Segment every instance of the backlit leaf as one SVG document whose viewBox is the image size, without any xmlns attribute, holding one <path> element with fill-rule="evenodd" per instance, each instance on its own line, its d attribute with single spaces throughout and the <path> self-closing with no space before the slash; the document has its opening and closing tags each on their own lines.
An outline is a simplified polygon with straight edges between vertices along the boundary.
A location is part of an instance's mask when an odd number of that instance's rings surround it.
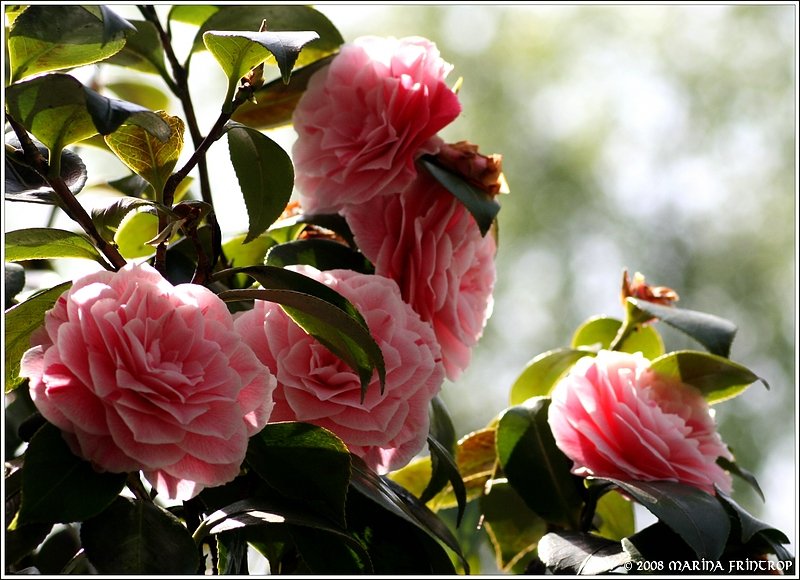
<svg viewBox="0 0 800 580">
<path fill-rule="evenodd" d="M 569 531 L 550 532 L 539 542 L 539 556 L 543 563 L 555 574 L 588 575 L 595 575 L 607 573 L 625 565 L 632 560 L 632 556 L 623 550 L 620 542 L 606 539 L 589 534 Z"/>
<path fill-rule="evenodd" d="M 8 34 L 8 53 L 12 72 L 11 83 L 15 82 L 27 76 L 43 72 L 69 68 L 101 61 L 121 50 L 125 44 L 125 37 L 135 31 L 134 27 L 104 6 L 102 11 L 76 5 L 33 5 L 19 15 L 14 21 Z"/>
<path fill-rule="evenodd" d="M 158 32 L 155 26 L 152 22 L 144 20 L 131 20 L 130 24 L 135 28 L 135 32 L 129 36 L 122 50 L 108 59 L 105 63 L 117 65 L 143 72 L 159 74 L 167 78 L 171 78 L 164 64 L 164 52 Z"/>
<path fill-rule="evenodd" d="M 42 291 L 32 296 L 25 301 L 12 307 L 5 312 L 5 392 L 7 393 L 21 385 L 25 381 L 19 376 L 20 366 L 20 361 L 24 353 L 30 348 L 30 335 L 42 325 L 46 311 L 52 308 L 59 296 L 71 287 L 71 282 L 66 282 Z"/>
<path fill-rule="evenodd" d="M 183 147 L 184 129 L 184 123 L 179 117 L 167 115 L 163 110 L 156 113 L 170 129 L 169 137 L 165 140 L 157 138 L 136 124 L 125 124 L 111 134 L 105 137 L 106 142 L 115 154 L 132 170 L 150 183 L 159 197 L 163 191 L 165 183 L 171 174 L 178 160 Z"/>
<path fill-rule="evenodd" d="M 594 350 L 603 349 L 608 349 L 622 325 L 621 321 L 610 317 L 598 316 L 588 320 L 577 329 L 572 338 L 572 348 L 582 347 Z M 615 348 L 619 351 L 630 353 L 641 352 L 645 358 L 653 359 L 664 354 L 664 345 L 661 336 L 652 325 L 638 325 L 635 330 L 631 333 Z"/>
<path fill-rule="evenodd" d="M 76 258 L 94 260 L 105 266 L 105 261 L 90 240 L 84 235 L 64 230 L 52 228 L 31 228 L 7 232 L 5 236 L 5 261 L 16 262 L 35 259 Z"/>
<path fill-rule="evenodd" d="M 277 143 L 258 131 L 237 123 L 229 123 L 227 133 L 230 156 L 244 199 L 249 221 L 248 233 L 244 243 L 248 243 L 268 229 L 283 212 L 291 196 L 294 182 L 294 171 L 290 157 Z"/>
<path fill-rule="evenodd" d="M 521 404 L 531 397 L 548 395 L 561 376 L 568 371 L 575 362 L 591 353 L 582 350 L 568 349 L 556 349 L 540 354 L 530 361 L 513 384 L 510 391 L 510 404 L 515 405 Z"/>
</svg>

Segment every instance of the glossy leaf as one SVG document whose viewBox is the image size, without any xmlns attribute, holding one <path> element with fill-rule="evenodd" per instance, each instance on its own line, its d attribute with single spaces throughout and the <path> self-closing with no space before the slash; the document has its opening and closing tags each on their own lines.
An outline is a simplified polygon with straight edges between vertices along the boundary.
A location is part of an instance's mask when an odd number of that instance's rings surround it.
<svg viewBox="0 0 800 580">
<path fill-rule="evenodd" d="M 232 119 L 254 128 L 261 129 L 270 129 L 286 125 L 291 122 L 294 109 L 305 91 L 311 76 L 329 64 L 336 54 L 331 54 L 300 68 L 293 70 L 289 82 L 285 83 L 281 77 L 265 84 L 254 93 L 254 101 L 246 101 L 233 112 Z"/>
<path fill-rule="evenodd" d="M 337 241 L 321 238 L 308 238 L 289 242 L 272 246 L 267 253 L 265 263 L 269 265 L 280 267 L 297 264 L 311 265 L 319 270 L 346 269 L 367 274 L 374 274 L 374 266 L 367 260 L 363 254 Z"/>
<path fill-rule="evenodd" d="M 539 396 L 547 396 L 560 378 L 580 359 L 592 353 L 583 350 L 567 349 L 562 348 L 548 351 L 537 356 L 529 362 L 515 381 L 510 390 L 510 402 L 512 406 L 524 403 L 529 398 Z"/>
<path fill-rule="evenodd" d="M 665 306 L 629 297 L 627 301 L 630 305 L 646 313 L 683 332 L 699 342 L 713 354 L 724 357 L 728 357 L 737 328 L 732 322 L 714 315 L 696 311 Z"/>
<path fill-rule="evenodd" d="M 125 37 L 136 29 L 105 6 L 96 11 L 77 5 L 33 5 L 19 15 L 14 21 L 8 34 L 8 53 L 12 74 L 11 83 L 30 75 L 50 71 L 69 68 L 101 61 L 121 50 L 125 44 Z"/>
<path fill-rule="evenodd" d="M 25 283 L 25 271 L 23 267 L 14 263 L 4 263 L 4 289 L 5 309 L 10 308 L 14 303 L 14 298 L 24 289 Z"/>
<path fill-rule="evenodd" d="M 153 503 L 119 497 L 101 514 L 82 523 L 80 533 L 82 544 L 90 561 L 100 574 L 116 574 L 135 575 L 156 574 L 160 576 L 178 574 L 193 574 L 197 573 L 198 559 L 196 544 L 184 525 L 176 517 Z"/>
<path fill-rule="evenodd" d="M 297 272 L 269 266 L 260 267 L 237 268 L 224 272 L 229 274 L 241 273 L 253 277 L 264 289 L 258 290 L 233 290 L 220 293 L 219 298 L 228 301 L 258 299 L 279 303 L 297 324 L 340 358 L 360 375 L 363 398 L 376 370 L 382 390 L 385 384 L 385 367 L 381 351 L 371 334 L 364 319 L 355 307 L 341 295 L 327 286 Z"/>
<path fill-rule="evenodd" d="M 725 510 L 715 497 L 692 486 L 666 481 L 643 482 L 639 481 L 623 481 L 607 478 L 603 478 L 616 484 L 682 538 L 694 551 L 698 558 L 717 560 L 725 549 L 730 529 L 730 522 Z"/>
<path fill-rule="evenodd" d="M 495 553 L 496 562 L 501 571 L 508 573 L 522 566 L 529 560 L 543 535 L 547 532 L 547 523 L 529 508 L 512 487 L 504 480 L 496 480 L 488 493 L 480 498 L 480 504 L 484 519 L 484 525 Z"/>
<path fill-rule="evenodd" d="M 573 348 L 585 347 L 594 350 L 608 349 L 622 326 L 622 322 L 614 318 L 599 316 L 590 319 L 578 328 L 573 336 L 572 343 Z M 664 354 L 664 345 L 661 336 L 653 326 L 647 325 L 640 325 L 617 346 L 616 350 L 629 353 L 641 352 L 645 358 L 653 359 Z"/>
<path fill-rule="evenodd" d="M 500 209 L 500 205 L 493 196 L 467 182 L 460 176 L 436 164 L 432 157 L 424 156 L 419 160 L 423 167 L 444 187 L 462 203 L 474 218 L 483 236 L 488 233 Z"/>
<path fill-rule="evenodd" d="M 155 26 L 152 22 L 144 20 L 131 20 L 130 23 L 136 31 L 129 36 L 125 45 L 121 50 L 106 61 L 107 64 L 117 65 L 142 72 L 158 74 L 165 78 L 171 78 L 165 66 L 164 59 L 164 52 L 158 32 Z"/>
<path fill-rule="evenodd" d="M 300 555 L 312 574 L 331 574 L 352 577 L 357 574 L 370 574 L 374 572 L 370 557 L 364 546 L 357 540 L 349 535 L 338 533 L 334 534 L 316 527 L 305 527 L 289 525 L 290 533 Z"/>
<path fill-rule="evenodd" d="M 12 201 L 38 203 L 54 205 L 58 205 L 58 199 L 53 189 L 42 176 L 25 161 L 18 138 L 14 133 L 6 134 L 6 153 L 4 161 L 5 171 L 5 200 Z M 61 152 L 60 167 L 60 175 L 71 192 L 76 195 L 83 189 L 87 178 L 87 170 L 81 158 L 69 149 Z M 42 155 L 47 158 L 49 150 L 38 140 L 33 139 L 34 144 Z M 14 148 L 13 152 L 8 151 L 8 146 Z"/>
<path fill-rule="evenodd" d="M 761 379 L 748 369 L 723 357 L 697 351 L 674 351 L 652 361 L 651 368 L 661 375 L 673 378 L 694 386 L 700 390 L 710 405 L 733 398 L 745 391 L 752 383 Z"/>
<path fill-rule="evenodd" d="M 137 209 L 126 214 L 118 225 L 113 240 L 119 252 L 125 259 L 129 260 L 148 257 L 154 254 L 156 250 L 152 240 L 159 235 L 159 218 L 157 214 L 146 209 Z"/>
<path fill-rule="evenodd" d="M 731 461 L 723 457 L 718 457 L 716 462 L 719 466 L 735 475 L 736 475 L 746 482 L 753 488 L 763 501 L 766 501 L 764 494 L 754 474 L 738 465 L 735 461 Z"/>
<path fill-rule="evenodd" d="M 390 480 L 382 478 L 366 466 L 360 458 L 354 456 L 352 465 L 353 469 L 351 480 L 351 486 L 361 494 L 443 544 L 453 551 L 468 572 L 469 567 L 461 552 L 459 544 L 444 522 L 438 518 L 426 507 L 407 491 Z"/>
<path fill-rule="evenodd" d="M 288 83 L 293 68 L 303 47 L 310 42 L 319 38 L 317 33 L 309 31 L 283 32 L 257 32 L 210 30 L 203 33 L 203 41 L 206 47 L 212 54 L 220 65 L 228 79 L 228 100 L 232 97 L 240 79 L 255 67 L 273 57 L 280 71 L 284 83 Z"/>
<path fill-rule="evenodd" d="M 91 217 L 94 224 L 101 236 L 108 241 L 112 241 L 123 219 L 130 213 L 145 207 L 155 207 L 154 202 L 143 199 L 126 196 L 119 198 L 105 206 L 93 208 L 91 213 Z"/>
<path fill-rule="evenodd" d="M 456 527 L 460 525 L 466 506 L 466 488 L 450 452 L 435 439 L 429 435 L 428 442 L 432 464 L 431 478 L 420 498 L 421 502 L 426 502 L 435 496 L 445 485 L 449 482 L 457 503 Z"/>
<path fill-rule="evenodd" d="M 19 376 L 21 358 L 26 351 L 31 348 L 30 341 L 31 334 L 43 325 L 45 312 L 52 308 L 59 296 L 71 287 L 71 282 L 66 282 L 35 294 L 23 302 L 14 306 L 5 312 L 5 392 L 7 393 L 15 389 L 23 383 L 24 379 Z"/>
<path fill-rule="evenodd" d="M 52 228 L 30 228 L 7 232 L 5 236 L 5 261 L 16 262 L 37 259 L 72 258 L 88 259 L 96 261 L 105 266 L 105 261 L 99 252 L 88 238 L 84 235 L 64 230 Z"/>
<path fill-rule="evenodd" d="M 735 530 L 738 534 L 738 538 L 741 542 L 746 544 L 758 534 L 764 532 L 769 532 L 777 540 L 781 543 L 789 544 L 790 540 L 783 532 L 759 520 L 753 516 L 743 508 L 729 496 L 717 490 L 718 497 L 722 505 L 735 520 L 739 524 Z"/>
<path fill-rule="evenodd" d="M 310 214 L 300 213 L 296 215 L 276 221 L 270 229 L 270 234 L 277 242 L 284 242 L 294 240 L 301 231 L 304 224 L 313 225 L 332 231 L 344 240 L 350 247 L 355 248 L 357 247 L 351 230 L 345 218 L 338 214 Z M 285 231 L 289 236 L 285 239 L 281 239 L 276 235 L 279 231 Z"/>
<path fill-rule="evenodd" d="M 265 482 L 285 496 L 296 499 L 316 512 L 324 515 L 340 526 L 345 526 L 344 507 L 350 475 L 350 454 L 343 442 L 332 433 L 323 428 L 305 423 L 290 422 L 286 423 L 270 423 L 259 433 L 250 439 L 247 455 L 247 463 Z M 325 474 L 323 478 L 318 477 L 321 472 Z"/>
<path fill-rule="evenodd" d="M 218 10 L 204 20 L 194 39 L 192 53 L 205 48 L 203 34 L 208 31 L 255 31 L 259 29 L 261 22 L 265 20 L 269 31 L 315 31 L 320 37 L 302 51 L 297 61 L 297 66 L 302 66 L 335 52 L 344 41 L 341 35 L 332 23 L 320 12 L 309 6 L 301 6 L 259 5 L 255 4 L 244 6 L 220 6 Z M 201 12 L 186 15 L 198 20 L 203 17 Z"/>
<path fill-rule="evenodd" d="M 609 492 L 600 497 L 595 510 L 595 521 L 599 523 L 598 532 L 602 537 L 617 540 L 632 535 L 635 531 L 634 504 L 619 493 Z"/>
<path fill-rule="evenodd" d="M 12 85 L 6 89 L 6 105 L 10 114 L 47 147 L 52 156 L 60 153 L 65 146 L 85 139 L 97 133 L 105 135 L 114 132 L 125 122 L 138 125 L 156 137 L 165 140 L 170 137 L 170 128 L 158 115 L 136 104 L 105 97 L 82 85 L 77 79 L 65 74 L 54 73 Z"/>
<path fill-rule="evenodd" d="M 237 123 L 229 123 L 227 133 L 230 156 L 244 199 L 249 221 L 248 233 L 244 243 L 248 243 L 268 229 L 283 212 L 291 196 L 294 182 L 294 171 L 290 157 L 277 143 L 258 131 Z"/>
<path fill-rule="evenodd" d="M 591 575 L 605 574 L 623 566 L 632 560 L 631 555 L 625 552 L 619 542 L 579 532 L 565 531 L 561 532 L 552 532 L 543 537 L 539 544 L 539 558 L 554 574 Z"/>
<path fill-rule="evenodd" d="M 548 398 L 531 398 L 523 404 L 509 408 L 501 415 L 497 429 L 496 440 L 497 455 L 508 481 L 533 511 L 549 522 L 576 530 L 582 505 L 580 480 L 569 472 L 573 463 L 557 448 L 547 420 L 547 414 L 550 402 Z"/>
<path fill-rule="evenodd" d="M 106 88 L 114 93 L 121 99 L 139 104 L 153 111 L 166 110 L 170 107 L 170 97 L 160 89 L 152 85 L 141 82 L 132 82 L 119 81 L 106 83 Z"/>
<path fill-rule="evenodd" d="M 126 474 L 100 473 L 94 470 L 91 464 L 73 455 L 58 428 L 46 423 L 33 437 L 25 454 L 25 463 L 23 468 L 22 497 L 19 518 L 21 524 L 40 522 L 66 523 L 85 520 L 103 511 L 114 500 L 125 485 Z"/>
<path fill-rule="evenodd" d="M 183 147 L 184 131 L 184 123 L 179 117 L 167 115 L 163 110 L 156 113 L 169 128 L 170 133 L 167 139 L 160 139 L 152 135 L 141 127 L 133 124 L 125 124 L 113 133 L 105 137 L 106 142 L 119 159 L 133 171 L 151 184 L 156 192 L 159 200 L 167 180 L 170 176 L 179 158 Z"/>
</svg>

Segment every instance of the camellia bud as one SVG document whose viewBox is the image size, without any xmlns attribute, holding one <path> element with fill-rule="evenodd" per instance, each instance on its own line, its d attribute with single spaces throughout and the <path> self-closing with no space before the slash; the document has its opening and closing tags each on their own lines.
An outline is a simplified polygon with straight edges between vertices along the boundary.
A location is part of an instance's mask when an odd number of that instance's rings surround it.
<svg viewBox="0 0 800 580">
<path fill-rule="evenodd" d="M 452 144 L 444 144 L 436 155 L 437 162 L 444 167 L 463 176 L 468 182 L 494 196 L 500 193 L 508 193 L 508 187 L 502 172 L 502 155 L 494 154 L 486 156 L 478 152 L 478 146 L 466 141 L 462 141 Z"/>
<path fill-rule="evenodd" d="M 649 302 L 660 304 L 666 306 L 671 306 L 679 300 L 679 296 L 673 289 L 663 286 L 651 286 L 646 284 L 644 276 L 640 273 L 636 272 L 631 280 L 628 274 L 627 269 L 623 273 L 623 278 L 621 296 L 622 303 L 625 304 L 627 298 L 631 297 Z"/>
</svg>

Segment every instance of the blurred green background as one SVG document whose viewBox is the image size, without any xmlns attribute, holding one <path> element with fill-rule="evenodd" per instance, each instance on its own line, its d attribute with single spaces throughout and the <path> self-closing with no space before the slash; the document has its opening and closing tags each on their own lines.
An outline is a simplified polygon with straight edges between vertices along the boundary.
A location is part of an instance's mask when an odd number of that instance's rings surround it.
<svg viewBox="0 0 800 580">
<path fill-rule="evenodd" d="M 466 139 L 479 144 L 483 153 L 502 153 L 511 194 L 502 198 L 495 310 L 466 374 L 442 392 L 461 435 L 483 426 L 508 405 L 508 389 L 530 358 L 544 351 L 568 344 L 575 327 L 595 313 L 623 317 L 619 292 L 622 268 L 642 272 L 650 283 L 674 288 L 682 298 L 677 306 L 714 313 L 735 322 L 740 327 L 730 356 L 768 381 L 771 391 L 756 383 L 744 394 L 715 408 L 720 431 L 741 465 L 755 473 L 766 495 L 766 504 L 740 480 L 735 481 L 735 498 L 752 513 L 786 532 L 796 553 L 797 493 L 796 401 L 797 273 L 796 268 L 797 6 L 726 6 L 470 5 L 338 7 L 320 4 L 348 41 L 365 34 L 392 36 L 422 35 L 436 41 L 444 59 L 455 65 L 448 81 L 464 77 L 460 95 L 464 113 L 443 133 L 448 142 Z M 660 324 L 669 350 L 702 347 Z"/>
<path fill-rule="evenodd" d="M 716 417 L 724 440 L 732 447 L 741 466 L 755 473 L 765 493 L 766 504 L 739 479 L 733 497 L 756 516 L 787 533 L 796 553 L 797 499 L 797 236 L 797 5 L 377 5 L 317 3 L 349 41 L 361 35 L 424 36 L 436 42 L 444 59 L 455 66 L 447 81 L 464 78 L 459 94 L 464 112 L 443 134 L 447 141 L 471 140 L 485 153 L 502 153 L 511 194 L 502 198 L 494 312 L 469 368 L 458 382 L 446 384 L 442 393 L 461 435 L 484 426 L 508 405 L 508 390 L 527 362 L 541 352 L 568 344 L 577 325 L 595 314 L 623 317 L 619 295 L 622 270 L 641 271 L 651 284 L 673 287 L 682 298 L 677 306 L 712 313 L 733 321 L 740 327 L 730 357 L 766 379 L 771 391 L 757 383 L 737 399 L 719 404 Z M 223 231 L 230 235 L 244 230 L 244 208 L 223 142 L 210 149 L 223 162 L 212 169 L 212 186 Z M 193 62 L 193 88 L 202 129 L 207 130 L 216 117 L 226 88 L 220 69 L 204 52 Z M 39 226 L 47 216 L 26 204 L 6 204 L 6 229 Z M 91 186 L 126 173 L 109 155 L 98 165 L 87 159 Z M 700 346 L 660 325 L 670 350 Z M 100 79 L 107 82 L 125 71 L 103 66 Z M 141 18 L 135 7 L 114 6 L 122 17 Z M 272 136 L 289 147 L 295 134 L 286 129 Z M 490 556 L 482 573 L 493 573 Z M 169 113 L 183 115 L 174 101 Z M 88 201 L 92 194 L 89 186 L 80 197 Z M 59 217 L 56 227 L 72 227 Z"/>
</svg>

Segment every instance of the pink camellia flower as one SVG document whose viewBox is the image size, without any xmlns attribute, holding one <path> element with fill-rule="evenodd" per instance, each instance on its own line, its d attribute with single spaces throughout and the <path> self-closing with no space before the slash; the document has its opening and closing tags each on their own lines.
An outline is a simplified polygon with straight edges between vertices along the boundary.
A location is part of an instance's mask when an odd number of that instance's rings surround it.
<svg viewBox="0 0 800 580">
<path fill-rule="evenodd" d="M 456 95 L 443 81 L 453 66 L 444 61 L 433 43 L 423 38 L 413 37 L 398 39 L 366 36 L 344 45 L 330 64 L 312 77 L 294 112 L 293 123 L 299 137 L 293 147 L 296 181 L 304 210 L 310 213 L 336 213 L 349 204 L 359 204 L 379 195 L 396 193 L 410 183 L 417 173 L 414 162 L 420 155 L 435 153 L 442 142 L 435 134 L 458 116 L 461 107 Z"/>
<path fill-rule="evenodd" d="M 429 428 L 429 402 L 439 391 L 444 379 L 439 348 L 432 330 L 401 298 L 396 284 L 387 278 L 344 270 L 319 271 L 309 266 L 294 266 L 295 270 L 328 285 L 349 300 L 362 314 L 384 357 L 386 373 L 385 391 L 382 395 L 376 372 L 362 404 L 360 380 L 358 374 L 320 343 L 297 326 L 278 305 L 257 300 L 253 310 L 237 315 L 235 327 L 263 363 L 276 374 L 278 382 L 271 421 L 301 421 L 315 424 L 331 431 L 343 440 L 350 450 L 380 474 L 403 467 L 424 447 Z"/>
<path fill-rule="evenodd" d="M 557 446 L 574 462 L 573 473 L 580 476 L 608 477 L 625 481 L 650 481 L 665 480 L 689 484 L 714 495 L 714 485 L 729 494 L 732 484 L 730 475 L 715 463 L 718 457 L 734 459 L 717 432 L 708 406 L 698 389 L 671 378 L 661 376 L 651 369 L 649 361 L 639 353 L 633 354 L 602 350 L 597 356 L 581 358 L 552 391 L 548 418 Z"/>
<path fill-rule="evenodd" d="M 82 277 L 65 293 L 45 316 L 45 325 L 32 336 L 33 347 L 23 356 L 20 375 L 30 379 L 30 393 L 37 408 L 47 420 L 61 429 L 73 453 L 92 462 L 100 470 L 115 472 L 141 471 L 159 492 L 173 499 L 190 499 L 205 487 L 221 485 L 237 477 L 250 437 L 262 429 L 270 416 L 275 379 L 234 331 L 233 320 L 224 303 L 206 288 L 192 284 L 172 285 L 149 265 L 128 265 L 118 272 L 99 272 Z"/>
<path fill-rule="evenodd" d="M 465 207 L 429 174 L 421 173 L 413 184 L 400 195 L 382 197 L 348 209 L 345 214 L 359 248 L 375 266 L 376 273 L 397 281 L 403 297 L 424 320 L 432 324 L 440 345 L 448 379 L 455 380 L 468 365 L 472 348 L 481 336 L 493 306 L 493 291 L 496 275 L 494 259 L 496 244 L 492 233 L 482 237 L 476 222 Z"/>
</svg>

